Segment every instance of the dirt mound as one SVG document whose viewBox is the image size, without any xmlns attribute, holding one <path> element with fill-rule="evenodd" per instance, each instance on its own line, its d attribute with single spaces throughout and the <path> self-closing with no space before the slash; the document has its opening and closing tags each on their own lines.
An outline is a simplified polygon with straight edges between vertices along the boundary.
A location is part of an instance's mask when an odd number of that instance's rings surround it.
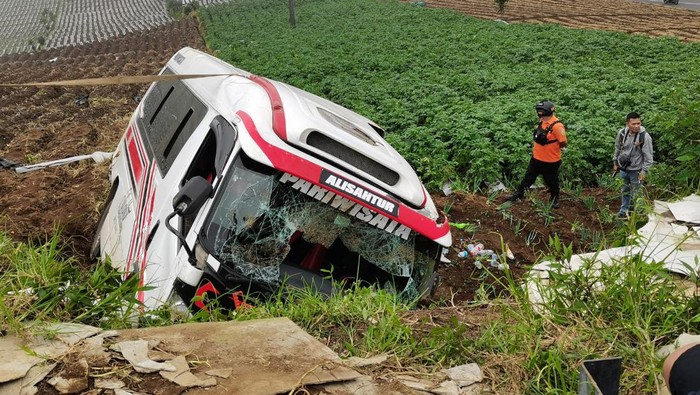
<svg viewBox="0 0 700 395">
<path fill-rule="evenodd" d="M 58 87 L 40 88 L 0 88 L 0 156 L 22 164 L 40 162 L 100 151 L 113 151 L 121 136 L 138 101 L 148 85 L 133 85 L 69 88 Z M 92 163 L 77 163 L 72 165 L 20 175 L 9 171 L 0 171 L 0 221 L 5 231 L 21 241 L 44 239 L 59 223 L 79 256 L 83 257 L 93 233 L 100 207 L 107 192 L 107 177 L 108 165 L 96 165 Z M 142 32 L 130 33 L 111 40 L 73 47 L 50 50 L 33 54 L 19 54 L 0 57 L 0 83 L 19 83 L 126 75 L 145 75 L 156 74 L 176 51 L 185 46 L 206 49 L 195 19 L 185 19 L 169 25 Z"/>
</svg>

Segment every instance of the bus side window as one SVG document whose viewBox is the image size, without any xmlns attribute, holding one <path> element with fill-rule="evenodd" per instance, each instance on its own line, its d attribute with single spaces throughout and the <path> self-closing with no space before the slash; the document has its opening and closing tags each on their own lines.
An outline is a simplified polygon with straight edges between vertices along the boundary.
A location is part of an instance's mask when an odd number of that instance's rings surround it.
<svg viewBox="0 0 700 395">
<path fill-rule="evenodd" d="M 216 144 L 216 140 L 213 132 L 210 130 L 198 152 L 197 152 L 191 165 L 182 181 L 182 185 L 183 185 L 192 178 L 199 175 L 212 184 L 216 176 L 215 162 Z"/>
</svg>

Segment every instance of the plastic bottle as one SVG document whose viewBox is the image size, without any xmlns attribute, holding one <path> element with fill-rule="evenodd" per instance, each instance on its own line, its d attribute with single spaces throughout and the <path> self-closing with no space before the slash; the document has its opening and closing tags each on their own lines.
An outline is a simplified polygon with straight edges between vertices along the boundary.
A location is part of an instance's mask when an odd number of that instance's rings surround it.
<svg viewBox="0 0 700 395">
<path fill-rule="evenodd" d="M 465 258 L 470 255 L 469 254 L 468 251 L 461 251 L 458 253 L 458 257 L 461 258 Z"/>
<path fill-rule="evenodd" d="M 489 256 L 494 254 L 494 251 L 489 249 L 485 249 L 476 253 L 477 256 Z"/>
<path fill-rule="evenodd" d="M 476 260 L 474 263 L 475 267 L 478 269 L 483 269 L 484 267 L 482 263 L 480 262 L 482 261 Z"/>
<path fill-rule="evenodd" d="M 489 263 L 491 267 L 497 267 L 500 263 L 498 257 L 499 256 L 494 253 L 492 253 L 490 258 Z"/>
<path fill-rule="evenodd" d="M 467 247 L 467 249 L 470 255 L 475 256 L 481 251 L 484 249 L 484 245 L 481 243 L 475 244 L 477 245 L 469 244 Z"/>
</svg>

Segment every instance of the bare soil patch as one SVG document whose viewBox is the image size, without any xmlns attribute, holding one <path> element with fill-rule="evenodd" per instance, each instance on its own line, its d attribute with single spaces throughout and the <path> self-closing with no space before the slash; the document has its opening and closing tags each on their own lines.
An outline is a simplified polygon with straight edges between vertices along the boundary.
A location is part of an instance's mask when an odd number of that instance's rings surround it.
<svg viewBox="0 0 700 395">
<path fill-rule="evenodd" d="M 425 0 L 426 5 L 430 7 L 447 8 L 456 10 L 462 13 L 485 19 L 498 19 L 512 23 L 552 23 L 574 28 L 596 29 L 648 35 L 653 37 L 666 36 L 675 36 L 684 41 L 700 41 L 700 12 L 676 7 L 622 0 L 511 0 L 507 2 L 504 13 L 500 14 L 494 1 L 472 0 Z"/>
</svg>

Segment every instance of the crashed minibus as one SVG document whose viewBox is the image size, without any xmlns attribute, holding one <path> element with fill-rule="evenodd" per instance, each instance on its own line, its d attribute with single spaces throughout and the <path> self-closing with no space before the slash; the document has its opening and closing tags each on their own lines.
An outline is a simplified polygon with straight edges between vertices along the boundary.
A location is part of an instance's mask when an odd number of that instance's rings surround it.
<svg viewBox="0 0 700 395">
<path fill-rule="evenodd" d="M 110 173 L 111 188 L 99 221 L 91 252 L 94 258 L 107 259 L 126 276 L 138 276 L 144 288 L 136 295 L 148 310 L 169 303 L 180 303 L 195 308 L 205 308 L 205 301 L 214 298 L 224 307 L 234 309 L 249 298 L 268 296 L 286 287 L 310 287 L 325 294 L 356 284 L 386 289 L 413 299 L 429 294 L 436 284 L 436 268 L 443 248 L 452 245 L 448 220 L 435 204 L 410 165 L 383 138 L 384 131 L 374 122 L 332 102 L 289 85 L 246 72 L 193 48 L 182 48 L 168 62 L 159 75 L 211 74 L 215 76 L 154 81 L 135 110 L 112 158 Z"/>
</svg>

